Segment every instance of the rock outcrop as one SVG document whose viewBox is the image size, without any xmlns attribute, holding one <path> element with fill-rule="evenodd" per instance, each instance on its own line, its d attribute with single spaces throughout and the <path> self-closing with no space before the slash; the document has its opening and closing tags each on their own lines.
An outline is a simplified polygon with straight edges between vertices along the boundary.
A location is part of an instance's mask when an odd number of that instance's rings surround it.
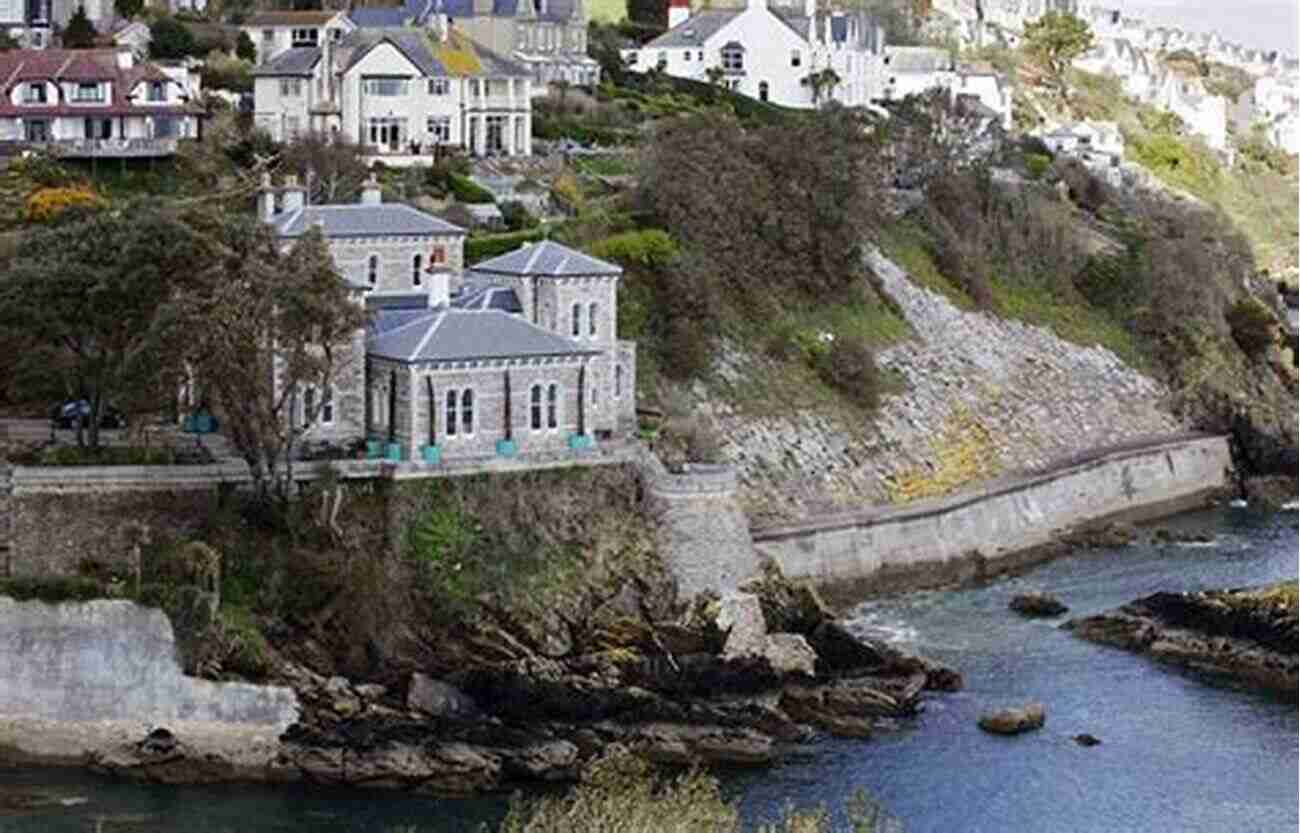
<svg viewBox="0 0 1300 833">
<path fill-rule="evenodd" d="M 981 729 L 992 734 L 1014 735 L 1038 729 L 1044 725 L 1046 716 L 1045 707 L 1040 703 L 1029 703 L 1023 707 L 1005 709 L 980 717 L 978 724 Z"/>
<path fill-rule="evenodd" d="M 1245 686 L 1268 690 L 1293 700 L 1297 698 L 1300 670 L 1297 660 L 1298 631 L 1295 584 L 1291 584 L 1263 590 L 1210 591 L 1201 593 L 1157 593 L 1099 615 L 1072 620 L 1061 626 L 1084 639 L 1142 653 L 1157 660 L 1234 681 Z"/>
<path fill-rule="evenodd" d="M 1025 616 L 1034 617 L 1051 617 L 1060 615 L 1068 612 L 1069 608 L 1054 596 L 1041 592 L 1030 592 L 1015 595 L 1008 604 L 1009 609 Z"/>
</svg>

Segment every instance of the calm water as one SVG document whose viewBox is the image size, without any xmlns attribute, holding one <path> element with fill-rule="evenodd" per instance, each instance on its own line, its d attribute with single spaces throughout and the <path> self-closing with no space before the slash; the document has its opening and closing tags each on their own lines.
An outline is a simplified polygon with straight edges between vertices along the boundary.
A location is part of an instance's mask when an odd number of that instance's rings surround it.
<svg viewBox="0 0 1300 833">
<path fill-rule="evenodd" d="M 726 785 L 751 820 L 774 816 L 785 803 L 837 805 L 858 787 L 870 792 L 907 831 L 1049 831 L 1294 832 L 1297 828 L 1297 738 L 1300 726 L 1295 706 L 1254 694 L 1220 688 L 1129 654 L 1076 640 L 1049 622 L 1022 620 L 1005 609 L 1012 593 L 1039 588 L 1058 594 L 1079 615 L 1100 611 L 1152 592 L 1250 585 L 1297 576 L 1296 512 L 1262 516 L 1239 509 L 1184 515 L 1165 525 L 1216 532 L 1215 545 L 1150 547 L 1143 545 L 1064 558 L 1017 579 L 958 593 L 924 593 L 863 605 L 856 613 L 853 626 L 954 665 L 964 673 L 968 687 L 960 693 L 933 697 L 921 719 L 866 741 L 826 741 L 805 757 L 772 770 L 729 778 Z M 56 833 L 101 830 L 212 833 L 372 831 L 379 833 L 437 833 L 474 830 L 503 813 L 501 800 L 457 801 L 417 799 L 385 793 L 332 792 L 308 788 L 154 787 L 101 780 L 76 771 L 0 772 L 0 791 L 24 784 L 87 800 L 82 805 L 20 816 L 0 814 L 0 833 Z M 1047 704 L 1046 729 L 1016 738 L 988 737 L 974 726 L 982 710 L 1034 699 Z M 1068 739 L 1081 731 L 1100 737 L 1103 745 L 1082 749 Z"/>
</svg>

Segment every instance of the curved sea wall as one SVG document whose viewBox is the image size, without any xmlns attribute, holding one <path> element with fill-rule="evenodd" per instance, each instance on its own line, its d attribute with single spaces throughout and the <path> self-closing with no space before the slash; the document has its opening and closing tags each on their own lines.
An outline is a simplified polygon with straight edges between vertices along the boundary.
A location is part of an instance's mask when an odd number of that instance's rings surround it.
<svg viewBox="0 0 1300 833">
<path fill-rule="evenodd" d="M 66 721 L 135 721 L 156 725 L 187 721 L 257 727 L 281 732 L 298 718 L 298 701 L 291 688 L 216 682 L 184 676 L 178 662 L 173 628 L 164 612 L 119 599 L 53 604 L 0 598 L 0 717 Z"/>
<path fill-rule="evenodd" d="M 1226 436 L 1198 436 L 1148 444 L 1058 466 L 1041 474 L 993 483 L 980 490 L 942 499 L 812 518 L 802 523 L 754 530 L 753 540 L 760 555 L 774 559 L 787 576 L 811 579 L 823 584 L 852 585 L 854 590 L 868 592 L 910 588 L 976 577 L 990 567 L 996 570 L 1033 559 L 1033 552 L 1072 528 L 1118 519 L 1133 520 L 1156 517 L 1191 507 L 1228 485 L 1231 460 Z"/>
</svg>

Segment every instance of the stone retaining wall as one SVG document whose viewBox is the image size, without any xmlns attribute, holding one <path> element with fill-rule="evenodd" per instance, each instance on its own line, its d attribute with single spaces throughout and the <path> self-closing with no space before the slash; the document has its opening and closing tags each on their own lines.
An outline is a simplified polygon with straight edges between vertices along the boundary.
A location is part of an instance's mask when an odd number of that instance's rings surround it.
<svg viewBox="0 0 1300 833">
<path fill-rule="evenodd" d="M 174 635 L 167 617 L 161 611 L 126 601 L 96 601 L 53 605 L 37 601 L 19 602 L 0 596 L 0 708 L 0 718 L 19 717 L 71 721 L 133 720 L 162 725 L 177 720 L 263 726 L 281 732 L 297 719 L 299 702 L 290 688 L 236 683 L 218 683 L 184 676 L 178 663 Z"/>
<path fill-rule="evenodd" d="M 756 530 L 753 537 L 759 554 L 774 559 L 789 577 L 812 579 L 824 585 L 854 585 L 856 591 L 899 590 L 947 582 L 984 571 L 987 562 L 1006 561 L 1051 541 L 1056 535 L 1071 528 L 1121 516 L 1130 519 L 1149 518 L 1188 508 L 1229 484 L 1230 457 L 1227 438 L 1201 436 L 1117 451 L 1028 477 L 1005 480 L 975 491 L 947 498 L 809 519 L 802 523 Z"/>
</svg>

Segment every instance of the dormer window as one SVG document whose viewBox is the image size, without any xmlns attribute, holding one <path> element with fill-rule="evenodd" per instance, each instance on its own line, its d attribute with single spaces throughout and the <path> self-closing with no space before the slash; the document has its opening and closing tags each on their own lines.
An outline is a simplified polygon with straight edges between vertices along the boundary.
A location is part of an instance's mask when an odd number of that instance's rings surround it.
<svg viewBox="0 0 1300 833">
<path fill-rule="evenodd" d="M 45 84 L 41 82 L 28 83 L 24 89 L 23 101 L 28 104 L 43 104 L 47 102 Z"/>
<path fill-rule="evenodd" d="M 319 35 L 319 30 L 315 28 L 299 28 L 291 30 L 291 45 L 294 47 L 306 47 L 313 48 L 318 45 Z"/>
<path fill-rule="evenodd" d="M 100 102 L 104 100 L 103 90 L 100 84 L 96 83 L 78 83 L 75 88 L 73 96 L 74 100 L 78 102 Z"/>
<path fill-rule="evenodd" d="M 165 94 L 164 83 L 159 81 L 150 82 L 148 93 L 148 101 L 155 102 L 160 102 L 165 101 Z"/>
</svg>

